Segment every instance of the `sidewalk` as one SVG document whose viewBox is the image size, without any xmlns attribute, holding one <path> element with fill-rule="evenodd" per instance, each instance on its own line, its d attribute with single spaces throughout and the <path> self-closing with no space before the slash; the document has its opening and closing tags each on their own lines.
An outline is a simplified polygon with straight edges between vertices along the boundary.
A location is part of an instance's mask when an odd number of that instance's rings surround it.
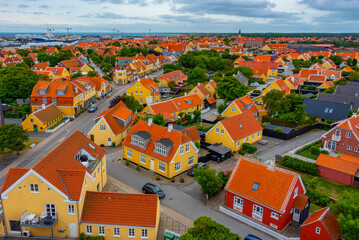
<svg viewBox="0 0 359 240">
<path fill-rule="evenodd" d="M 181 214 L 162 204 L 161 205 L 161 214 L 163 214 L 173 219 L 182 224 L 187 228 L 189 228 L 193 226 L 193 220 L 186 217 Z M 140 192 L 133 188 L 127 185 L 108 175 L 108 187 L 105 187 L 105 191 L 109 191 L 114 190 L 118 192 L 133 193 L 140 193 Z"/>
</svg>

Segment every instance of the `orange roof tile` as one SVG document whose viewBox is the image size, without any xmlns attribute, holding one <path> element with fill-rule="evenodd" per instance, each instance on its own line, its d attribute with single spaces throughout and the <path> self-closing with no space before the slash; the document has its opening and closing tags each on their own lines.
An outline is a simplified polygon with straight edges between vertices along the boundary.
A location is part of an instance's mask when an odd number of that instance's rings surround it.
<svg viewBox="0 0 359 240">
<path fill-rule="evenodd" d="M 317 165 L 323 167 L 327 168 L 341 172 L 352 175 L 355 175 L 356 173 L 359 169 L 359 158 L 355 157 L 351 157 L 345 154 L 339 158 L 331 156 L 324 154 L 320 154 L 316 162 Z"/>
<path fill-rule="evenodd" d="M 307 203 L 309 198 L 306 196 L 302 194 L 299 194 L 296 199 L 293 206 L 294 207 L 301 210 L 305 210 L 304 209 Z"/>
<path fill-rule="evenodd" d="M 300 181 L 300 175 L 290 171 L 276 167 L 269 168 L 269 165 L 263 162 L 245 157 L 240 157 L 236 164 L 229 180 L 225 188 L 227 190 L 276 210 L 284 212 L 289 201 L 291 195 L 297 182 Z M 257 191 L 251 189 L 256 181 L 259 185 Z"/>
<path fill-rule="evenodd" d="M 233 141 L 237 141 L 257 132 L 263 129 L 263 128 L 250 111 L 243 113 L 230 118 L 227 118 L 219 122 L 226 130 L 228 134 L 229 134 Z"/>
<path fill-rule="evenodd" d="M 114 225 L 149 227 L 154 227 L 156 226 L 158 207 L 159 207 L 158 203 L 159 199 L 157 195 L 134 194 L 130 193 L 120 193 L 94 192 L 88 191 L 85 198 L 83 210 L 81 218 L 81 223 L 96 223 Z"/>
<path fill-rule="evenodd" d="M 207 99 L 208 103 L 211 104 L 216 103 L 216 101 L 214 97 L 210 97 L 208 98 Z"/>
<path fill-rule="evenodd" d="M 248 95 L 247 95 L 243 97 L 235 100 L 233 101 L 240 111 L 243 112 L 249 111 L 254 114 L 255 113 L 257 112 L 257 108 L 255 106 L 253 102 Z"/>
<path fill-rule="evenodd" d="M 85 177 L 86 171 L 84 170 L 60 170 L 62 169 L 58 170 L 57 171 L 65 187 L 68 196 L 73 200 L 80 200 L 82 189 L 83 184 Z"/>
<path fill-rule="evenodd" d="M 182 71 L 178 70 L 161 75 L 158 79 L 161 80 L 166 80 L 164 81 L 169 82 L 173 81 L 176 82 L 186 80 L 188 77 Z"/>
<path fill-rule="evenodd" d="M 256 62 L 271 62 L 271 56 L 269 55 L 258 55 L 252 59 Z"/>
<path fill-rule="evenodd" d="M 302 68 L 299 73 L 299 76 L 303 78 L 307 78 L 311 75 L 314 74 L 318 75 L 319 74 L 319 70 L 316 69 Z"/>
<path fill-rule="evenodd" d="M 309 76 L 308 81 L 316 81 L 325 82 L 326 80 L 326 76 L 324 75 L 320 75 L 312 74 L 310 75 Z"/>
<path fill-rule="evenodd" d="M 3 185 L 0 194 L 1 194 L 5 191 L 10 187 L 18 180 L 30 170 L 29 168 L 10 168 L 7 174 Z"/>
<path fill-rule="evenodd" d="M 194 142 L 200 141 L 200 134 L 199 136 L 198 131 L 196 127 L 194 126 L 192 126 L 187 128 L 179 131 L 183 132 L 188 138 L 189 138 Z"/>
</svg>

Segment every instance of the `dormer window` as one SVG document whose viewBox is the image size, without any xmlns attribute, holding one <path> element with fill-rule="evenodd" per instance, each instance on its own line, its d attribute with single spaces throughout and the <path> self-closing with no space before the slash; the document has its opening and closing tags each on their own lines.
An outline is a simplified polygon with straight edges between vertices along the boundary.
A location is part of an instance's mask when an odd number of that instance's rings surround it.
<svg viewBox="0 0 359 240">
<path fill-rule="evenodd" d="M 136 136 L 132 136 L 131 139 L 131 144 L 144 148 L 145 148 L 145 143 L 144 139 L 141 138 Z"/>
<path fill-rule="evenodd" d="M 155 152 L 162 155 L 166 155 L 166 148 L 165 147 L 158 144 L 155 144 Z"/>
</svg>

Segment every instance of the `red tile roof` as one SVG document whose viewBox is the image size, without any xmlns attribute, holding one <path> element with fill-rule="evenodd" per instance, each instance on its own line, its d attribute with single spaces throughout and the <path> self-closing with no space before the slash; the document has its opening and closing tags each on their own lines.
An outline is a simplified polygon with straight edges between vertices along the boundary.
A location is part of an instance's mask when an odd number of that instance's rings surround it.
<svg viewBox="0 0 359 240">
<path fill-rule="evenodd" d="M 335 157 L 324 154 L 320 154 L 316 162 L 317 165 L 323 167 L 334 170 L 354 176 L 357 172 L 359 169 L 359 158 L 352 156 L 347 155 L 345 154 L 341 154 L 340 158 Z"/>
<path fill-rule="evenodd" d="M 200 134 L 199 136 L 198 131 L 196 127 L 194 126 L 190 126 L 192 127 L 185 128 L 187 129 L 179 130 L 185 134 L 185 136 L 186 136 L 194 142 L 200 141 Z"/>
<path fill-rule="evenodd" d="M 207 99 L 208 103 L 211 104 L 216 103 L 216 101 L 214 97 L 210 97 L 208 98 Z"/>
<path fill-rule="evenodd" d="M 335 215 L 332 212 L 329 207 L 325 207 L 325 208 L 320 209 L 312 213 L 302 225 L 301 227 L 303 227 L 312 223 L 319 221 L 323 224 L 325 228 L 332 238 L 333 240 L 337 240 L 341 234 L 341 232 L 339 228 L 339 224 L 336 219 Z"/>
<path fill-rule="evenodd" d="M 255 113 L 258 111 L 250 97 L 247 95 L 243 97 L 235 100 L 233 101 L 240 111 L 243 112 L 249 111 L 254 114 Z"/>
<path fill-rule="evenodd" d="M 5 191 L 10 187 L 18 180 L 30 170 L 29 168 L 10 168 L 6 177 L 0 193 L 1 194 Z"/>
<path fill-rule="evenodd" d="M 84 170 L 59 170 L 57 171 L 65 187 L 68 196 L 73 200 L 79 200 L 81 196 L 82 188 L 85 177 L 86 171 Z"/>
<path fill-rule="evenodd" d="M 308 79 L 308 81 L 317 81 L 324 82 L 326 81 L 326 77 L 325 75 L 321 75 L 311 74 Z"/>
<path fill-rule="evenodd" d="M 240 157 L 236 164 L 229 180 L 225 188 L 227 190 L 271 208 L 279 211 L 284 212 L 289 201 L 291 195 L 297 182 L 300 181 L 300 175 L 296 173 L 283 169 L 274 166 L 272 167 L 263 162 L 245 157 Z M 256 181 L 259 185 L 257 191 L 251 189 Z"/>
<path fill-rule="evenodd" d="M 159 199 L 157 195 L 134 194 L 130 193 L 120 193 L 94 192 L 88 191 L 86 194 L 83 210 L 81 218 L 81 223 L 96 223 L 114 225 L 134 226 L 145 227 L 156 227 L 157 215 L 159 204 Z"/>
<path fill-rule="evenodd" d="M 63 113 L 55 104 L 51 104 L 46 107 L 40 110 L 33 113 L 32 114 L 39 120 L 44 124 L 45 124 L 61 116 Z"/>
<path fill-rule="evenodd" d="M 226 130 L 228 134 L 229 134 L 233 141 L 237 141 L 255 133 L 263 129 L 263 128 L 250 111 L 237 115 L 233 117 L 224 119 L 219 122 Z"/>
<path fill-rule="evenodd" d="M 319 74 L 319 70 L 317 69 L 302 68 L 299 73 L 299 76 L 303 78 L 307 78 L 311 75 L 314 74 L 318 75 Z"/>
<path fill-rule="evenodd" d="M 185 80 L 188 78 L 182 71 L 178 70 L 161 75 L 158 79 L 161 80 L 165 80 L 166 82 L 170 82 L 172 81 L 177 82 Z"/>
<path fill-rule="evenodd" d="M 303 210 L 304 210 L 305 207 L 307 203 L 309 198 L 306 196 L 302 194 L 299 194 L 295 201 L 293 208 L 294 207 L 298 209 Z"/>
</svg>

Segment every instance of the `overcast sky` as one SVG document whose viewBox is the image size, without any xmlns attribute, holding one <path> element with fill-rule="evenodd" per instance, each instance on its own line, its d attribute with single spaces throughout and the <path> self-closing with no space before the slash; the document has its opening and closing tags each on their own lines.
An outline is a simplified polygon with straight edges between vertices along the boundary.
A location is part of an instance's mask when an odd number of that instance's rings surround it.
<svg viewBox="0 0 359 240">
<path fill-rule="evenodd" d="M 148 32 L 148 28 L 155 32 L 237 32 L 240 27 L 244 33 L 259 32 L 359 32 L 359 0 L 45 0 L 0 0 L 0 32 L 46 32 L 46 27 L 52 27 L 57 32 L 65 32 L 67 27 L 71 27 L 73 32 L 112 32 L 113 28 L 126 32 Z"/>
</svg>

